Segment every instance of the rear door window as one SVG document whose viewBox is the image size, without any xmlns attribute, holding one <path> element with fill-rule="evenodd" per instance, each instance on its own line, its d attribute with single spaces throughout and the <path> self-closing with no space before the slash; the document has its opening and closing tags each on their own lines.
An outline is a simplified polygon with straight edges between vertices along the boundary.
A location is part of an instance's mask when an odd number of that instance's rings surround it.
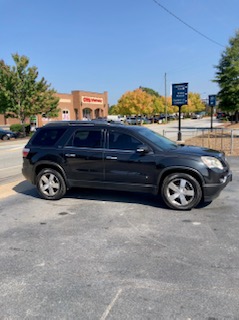
<svg viewBox="0 0 239 320">
<path fill-rule="evenodd" d="M 102 148 L 103 144 L 102 130 L 82 129 L 84 130 L 77 130 L 74 134 L 70 140 L 67 144 L 67 146 L 71 146 L 79 148 L 83 147 L 84 148 Z"/>
</svg>

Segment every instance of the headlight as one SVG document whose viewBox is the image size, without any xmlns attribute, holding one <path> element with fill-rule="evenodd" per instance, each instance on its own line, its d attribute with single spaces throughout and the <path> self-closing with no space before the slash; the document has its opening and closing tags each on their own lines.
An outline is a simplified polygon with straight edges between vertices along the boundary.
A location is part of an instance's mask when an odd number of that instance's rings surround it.
<svg viewBox="0 0 239 320">
<path fill-rule="evenodd" d="M 209 168 L 217 168 L 223 170 L 223 166 L 221 162 L 217 158 L 208 156 L 202 156 L 201 158 L 204 164 Z"/>
</svg>

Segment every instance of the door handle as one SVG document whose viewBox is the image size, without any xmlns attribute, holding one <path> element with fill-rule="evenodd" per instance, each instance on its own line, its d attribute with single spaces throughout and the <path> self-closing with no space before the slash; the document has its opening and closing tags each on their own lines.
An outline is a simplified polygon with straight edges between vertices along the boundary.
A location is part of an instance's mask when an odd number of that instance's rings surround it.
<svg viewBox="0 0 239 320">
<path fill-rule="evenodd" d="M 106 159 L 109 160 L 117 160 L 117 156 L 106 156 Z"/>
<path fill-rule="evenodd" d="M 72 153 L 71 153 L 66 153 L 65 156 L 68 157 L 73 157 L 71 158 L 76 157 L 76 154 Z"/>
</svg>

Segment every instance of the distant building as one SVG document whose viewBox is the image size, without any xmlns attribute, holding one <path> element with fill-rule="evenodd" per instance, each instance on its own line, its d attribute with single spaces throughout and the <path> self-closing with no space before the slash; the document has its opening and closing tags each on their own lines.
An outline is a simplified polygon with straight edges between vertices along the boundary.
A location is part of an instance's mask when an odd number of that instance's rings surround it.
<svg viewBox="0 0 239 320">
<path fill-rule="evenodd" d="M 60 98 L 58 106 L 60 110 L 58 117 L 49 119 L 45 114 L 37 115 L 30 118 L 28 122 L 37 127 L 41 127 L 50 121 L 63 120 L 73 120 L 94 119 L 100 117 L 107 117 L 108 113 L 108 92 L 99 93 L 77 90 L 72 92 L 69 94 L 57 93 L 56 95 Z M 19 119 L 9 118 L 5 118 L 3 114 L 0 114 L 0 125 L 9 125 L 19 123 Z"/>
</svg>

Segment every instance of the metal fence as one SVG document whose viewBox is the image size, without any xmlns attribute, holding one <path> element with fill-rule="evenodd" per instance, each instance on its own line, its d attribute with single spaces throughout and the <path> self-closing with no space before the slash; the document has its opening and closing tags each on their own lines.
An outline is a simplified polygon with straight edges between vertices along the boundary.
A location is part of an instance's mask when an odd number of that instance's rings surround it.
<svg viewBox="0 0 239 320">
<path fill-rule="evenodd" d="M 207 128 L 198 128 L 194 129 L 181 130 L 184 141 L 186 145 L 193 145 L 210 148 L 215 150 L 224 151 L 226 155 L 239 156 L 239 129 L 214 128 L 212 130 Z M 176 141 L 177 139 L 177 130 L 164 130 L 163 135 L 172 139 Z M 174 132 L 175 134 L 175 140 L 174 137 Z"/>
</svg>

